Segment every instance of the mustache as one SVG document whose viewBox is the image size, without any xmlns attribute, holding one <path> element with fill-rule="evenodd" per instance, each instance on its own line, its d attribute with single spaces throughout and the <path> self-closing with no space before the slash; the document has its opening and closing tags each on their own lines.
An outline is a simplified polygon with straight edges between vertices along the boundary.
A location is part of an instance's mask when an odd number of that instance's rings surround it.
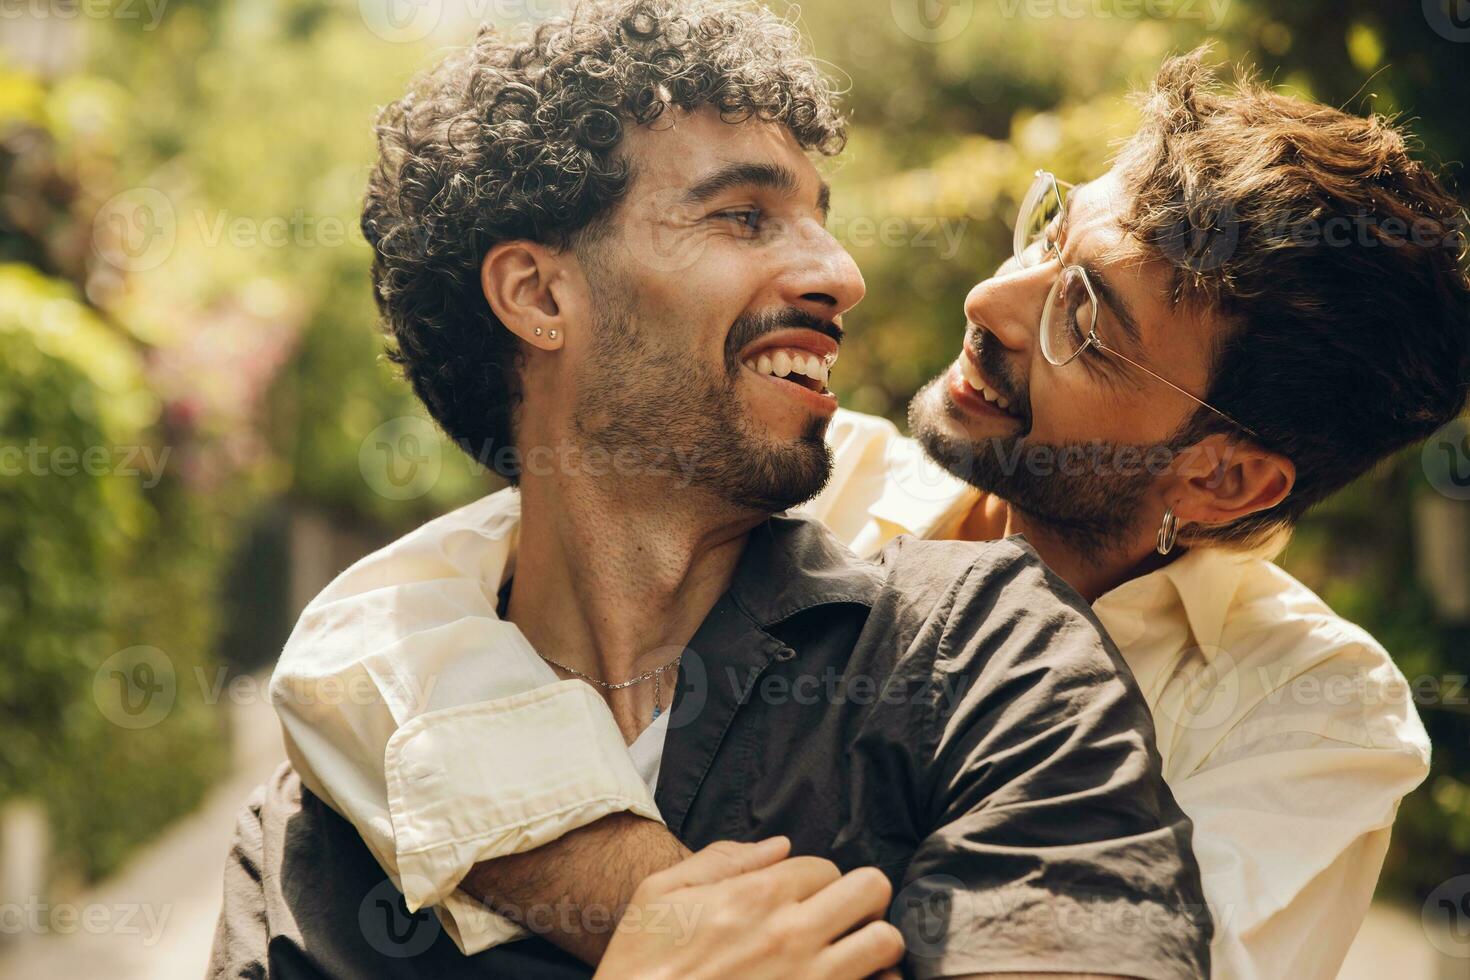
<svg viewBox="0 0 1470 980">
<path fill-rule="evenodd" d="M 985 328 L 971 325 L 969 344 L 974 351 L 982 371 L 1000 394 L 1014 406 L 1021 409 L 1029 422 L 1029 400 L 1025 395 L 1001 349 Z"/>
<path fill-rule="evenodd" d="M 727 336 L 725 351 L 727 368 L 732 374 L 739 369 L 739 353 L 755 341 L 768 334 L 782 329 L 799 328 L 810 329 L 825 335 L 841 345 L 845 335 L 843 328 L 834 322 L 814 315 L 797 307 L 790 307 L 783 309 L 762 311 L 743 315 L 735 320 Z"/>
</svg>

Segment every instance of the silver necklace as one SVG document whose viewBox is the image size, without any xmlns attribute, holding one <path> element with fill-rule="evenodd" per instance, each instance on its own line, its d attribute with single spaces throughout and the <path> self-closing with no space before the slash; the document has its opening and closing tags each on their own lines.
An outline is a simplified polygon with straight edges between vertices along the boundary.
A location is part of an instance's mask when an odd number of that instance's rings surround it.
<svg viewBox="0 0 1470 980">
<path fill-rule="evenodd" d="M 682 654 L 670 662 L 647 671 L 629 680 L 613 683 L 594 677 L 541 654 L 541 658 L 552 666 L 586 681 L 604 690 L 619 690 L 638 685 L 652 678 L 655 683 L 655 702 L 651 720 L 656 720 L 662 712 L 661 703 L 661 673 L 669 668 L 677 668 L 682 658 Z"/>
</svg>

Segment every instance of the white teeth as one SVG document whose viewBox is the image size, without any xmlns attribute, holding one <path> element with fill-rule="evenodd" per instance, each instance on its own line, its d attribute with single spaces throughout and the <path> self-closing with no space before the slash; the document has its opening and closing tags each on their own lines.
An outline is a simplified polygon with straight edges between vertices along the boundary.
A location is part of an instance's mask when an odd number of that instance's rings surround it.
<svg viewBox="0 0 1470 980">
<path fill-rule="evenodd" d="M 988 402 L 992 403 L 1002 410 L 1009 410 L 1010 401 L 985 384 L 977 368 L 968 356 L 962 355 L 959 359 L 959 364 L 962 376 L 968 385 Z"/>
<path fill-rule="evenodd" d="M 758 373 L 783 378 L 793 374 L 804 376 L 818 382 L 825 388 L 830 376 L 831 364 L 826 358 L 803 350 L 791 349 L 777 349 L 760 354 L 757 358 L 745 361 L 745 365 Z"/>
<path fill-rule="evenodd" d="M 962 356 L 959 362 L 962 375 L 969 386 L 977 391 L 981 390 L 985 387 L 982 379 L 977 369 L 967 356 Z"/>
</svg>

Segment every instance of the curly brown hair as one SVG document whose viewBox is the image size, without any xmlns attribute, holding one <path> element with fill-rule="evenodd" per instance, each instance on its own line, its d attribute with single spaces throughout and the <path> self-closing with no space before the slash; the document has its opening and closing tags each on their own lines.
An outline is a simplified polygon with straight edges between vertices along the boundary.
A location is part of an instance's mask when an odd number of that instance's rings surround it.
<svg viewBox="0 0 1470 980">
<path fill-rule="evenodd" d="M 374 252 L 372 280 L 389 339 L 388 351 L 437 422 L 460 447 L 515 481 L 514 455 L 495 450 L 512 445 L 518 400 L 516 340 L 496 317 L 481 293 L 479 270 L 484 254 L 497 242 L 526 239 L 564 250 L 588 245 L 630 186 L 631 164 L 618 150 L 628 125 L 650 124 L 668 110 L 713 107 L 730 124 L 756 119 L 784 125 L 805 150 L 826 155 L 839 153 L 847 138 L 834 87 L 813 62 L 795 25 L 757 4 L 735 0 L 583 0 L 570 14 L 508 37 L 487 25 L 471 43 L 416 80 L 405 97 L 383 109 L 377 121 L 378 158 L 368 186 L 360 225 Z"/>
<path fill-rule="evenodd" d="M 1144 124 L 1125 146 L 1118 161 L 1131 199 L 1124 226 L 1152 258 L 1163 258 L 1173 268 L 1172 299 L 1177 306 L 1218 316 L 1224 324 L 1205 398 L 1258 433 L 1264 446 L 1289 458 L 1297 469 L 1294 488 L 1277 506 L 1219 527 L 1190 529 L 1192 539 L 1247 545 L 1271 535 L 1395 451 L 1424 439 L 1463 410 L 1470 381 L 1470 294 L 1462 207 L 1429 167 L 1411 156 L 1404 133 L 1383 116 L 1362 117 L 1269 90 L 1247 74 L 1223 91 L 1206 65 L 1204 48 L 1165 63 L 1143 100 Z M 1201 408 L 1174 441 L 1183 447 L 1232 426 Z"/>
</svg>

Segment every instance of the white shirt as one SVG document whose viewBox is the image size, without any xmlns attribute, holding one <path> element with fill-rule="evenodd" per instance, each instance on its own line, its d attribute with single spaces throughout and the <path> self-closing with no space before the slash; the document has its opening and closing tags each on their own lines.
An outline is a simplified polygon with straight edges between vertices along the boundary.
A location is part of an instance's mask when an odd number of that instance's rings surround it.
<svg viewBox="0 0 1470 980">
<path fill-rule="evenodd" d="M 626 809 L 657 820 L 651 789 L 658 764 L 638 746 L 627 749 L 606 705 L 585 683 L 558 680 L 515 627 L 495 616 L 496 592 L 512 570 L 519 494 L 503 490 L 432 522 L 349 568 L 308 607 L 283 652 L 271 685 L 291 757 L 304 783 L 354 824 L 413 908 L 432 904 L 459 947 L 471 953 L 522 934 L 515 926 L 454 891 L 473 863 L 539 846 L 609 813 Z M 1216 925 L 1212 956 L 1216 978 L 1333 978 L 1370 902 L 1399 800 L 1426 777 L 1430 747 L 1403 678 L 1382 647 L 1260 554 L 1200 548 L 1099 598 L 1093 607 L 1130 665 L 1153 712 L 1165 778 L 1195 828 L 1194 845 Z M 859 553 L 873 553 L 898 534 L 951 537 L 979 494 L 941 471 L 887 421 L 840 410 L 828 434 L 835 453 L 833 480 L 804 511 L 824 521 Z"/>
</svg>

